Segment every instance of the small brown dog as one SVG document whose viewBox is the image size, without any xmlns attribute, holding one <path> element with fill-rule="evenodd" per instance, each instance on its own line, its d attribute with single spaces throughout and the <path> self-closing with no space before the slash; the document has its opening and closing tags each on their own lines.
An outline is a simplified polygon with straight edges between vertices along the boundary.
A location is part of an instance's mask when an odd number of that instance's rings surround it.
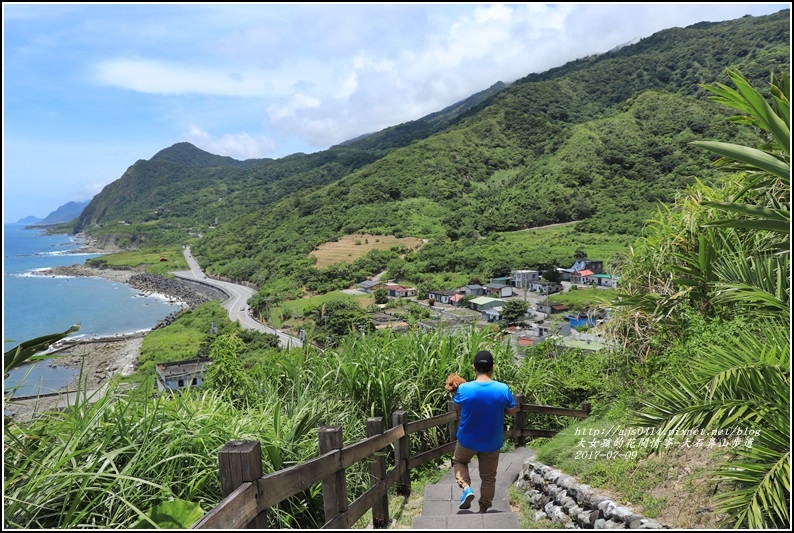
<svg viewBox="0 0 794 533">
<path fill-rule="evenodd" d="M 444 388 L 452 394 L 455 394 L 460 384 L 464 383 L 467 381 L 460 376 L 454 373 L 450 373 L 447 377 L 445 381 Z"/>
</svg>

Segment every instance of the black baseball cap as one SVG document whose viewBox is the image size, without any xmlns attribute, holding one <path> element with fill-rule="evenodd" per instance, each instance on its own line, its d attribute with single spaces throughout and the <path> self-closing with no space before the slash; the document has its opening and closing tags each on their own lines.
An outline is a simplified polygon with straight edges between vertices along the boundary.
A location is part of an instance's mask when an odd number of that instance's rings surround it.
<svg viewBox="0 0 794 533">
<path fill-rule="evenodd" d="M 494 363 L 492 355 L 490 351 L 486 350 L 480 350 L 475 356 L 473 365 L 474 364 L 475 368 L 481 372 L 488 372 L 492 368 Z"/>
</svg>

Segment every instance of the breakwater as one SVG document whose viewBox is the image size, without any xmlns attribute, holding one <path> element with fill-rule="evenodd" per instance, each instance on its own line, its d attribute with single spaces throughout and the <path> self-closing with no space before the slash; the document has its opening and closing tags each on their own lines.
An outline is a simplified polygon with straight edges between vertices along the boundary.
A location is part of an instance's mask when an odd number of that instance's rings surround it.
<svg viewBox="0 0 794 533">
<path fill-rule="evenodd" d="M 130 287 L 148 294 L 162 294 L 173 299 L 184 303 L 187 308 L 193 309 L 202 304 L 212 300 L 225 301 L 229 296 L 222 290 L 200 282 L 193 282 L 180 278 L 167 278 L 159 274 L 141 273 L 132 275 L 127 282 Z M 160 321 L 153 329 L 162 328 L 172 323 L 182 310 L 170 314 Z"/>
</svg>

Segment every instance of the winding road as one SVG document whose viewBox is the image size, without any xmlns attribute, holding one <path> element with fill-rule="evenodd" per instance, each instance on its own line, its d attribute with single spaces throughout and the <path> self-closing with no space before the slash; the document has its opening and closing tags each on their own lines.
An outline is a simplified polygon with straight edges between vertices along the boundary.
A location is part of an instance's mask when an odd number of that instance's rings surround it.
<svg viewBox="0 0 794 533">
<path fill-rule="evenodd" d="M 289 335 L 280 330 L 265 325 L 256 320 L 249 314 L 248 299 L 255 294 L 256 290 L 246 286 L 210 278 L 204 274 L 196 260 L 192 255 L 189 247 L 184 247 L 184 256 L 189 266 L 190 271 L 176 271 L 172 273 L 177 277 L 206 284 L 218 288 L 230 296 L 221 305 L 228 310 L 230 320 L 239 322 L 242 327 L 276 335 L 279 337 L 280 345 L 285 348 L 302 347 L 303 343 L 299 338 Z"/>
</svg>

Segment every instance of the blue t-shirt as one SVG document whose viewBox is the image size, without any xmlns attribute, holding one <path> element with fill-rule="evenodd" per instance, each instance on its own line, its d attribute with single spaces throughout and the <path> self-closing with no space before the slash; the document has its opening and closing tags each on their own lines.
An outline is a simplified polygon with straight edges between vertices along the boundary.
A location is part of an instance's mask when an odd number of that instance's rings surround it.
<svg viewBox="0 0 794 533">
<path fill-rule="evenodd" d="M 494 380 L 486 382 L 471 381 L 460 385 L 453 401 L 461 406 L 461 418 L 457 434 L 457 441 L 466 448 L 480 452 L 491 452 L 500 450 L 503 444 L 504 420 L 505 409 L 515 407 L 515 401 L 509 388 L 506 384 Z"/>
</svg>

